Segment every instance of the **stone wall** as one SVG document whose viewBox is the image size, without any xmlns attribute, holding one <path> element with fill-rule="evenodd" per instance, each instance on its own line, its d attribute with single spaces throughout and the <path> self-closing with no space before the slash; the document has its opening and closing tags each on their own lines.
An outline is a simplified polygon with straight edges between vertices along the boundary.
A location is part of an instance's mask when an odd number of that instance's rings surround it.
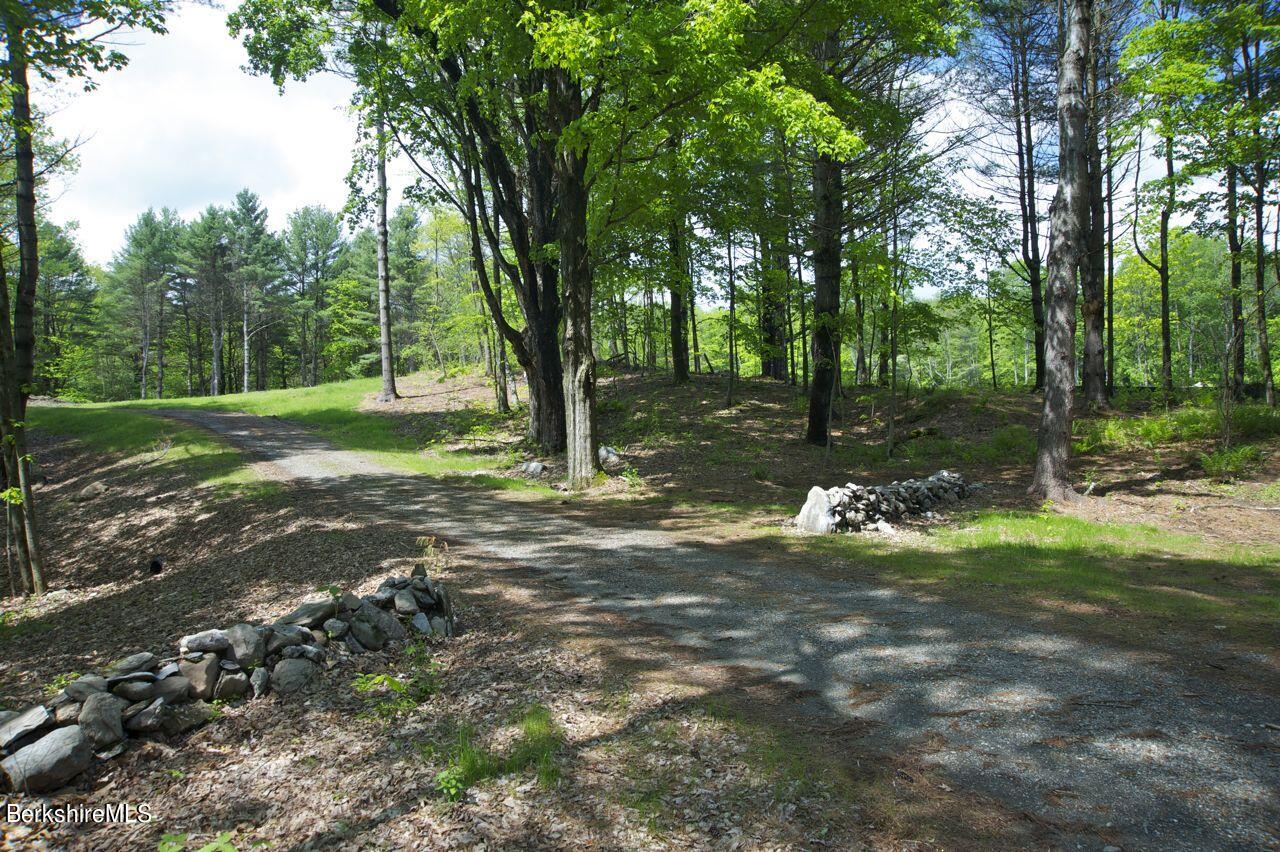
<svg viewBox="0 0 1280 852">
<path fill-rule="evenodd" d="M 40 792 L 63 786 L 98 760 L 108 760 L 126 751 L 131 739 L 176 737 L 214 718 L 213 702 L 260 698 L 272 691 L 284 698 L 309 688 L 334 656 L 380 650 L 414 635 L 452 637 L 457 630 L 451 597 L 442 585 L 428 577 L 420 564 L 410 577 L 389 577 L 374 593 L 361 597 L 332 588 L 327 600 L 307 602 L 270 625 L 239 623 L 223 629 L 210 629 L 182 637 L 175 656 L 161 658 L 145 650 L 119 659 L 101 671 L 70 682 L 49 701 L 18 712 L 0 710 L 0 767 L 10 790 Z"/>
<path fill-rule="evenodd" d="M 982 487 L 981 483 L 967 483 L 960 474 L 943 469 L 923 479 L 910 479 L 885 485 L 862 486 L 852 483 L 827 489 L 816 486 L 810 490 L 806 502 L 794 522 L 798 528 L 813 533 L 855 532 L 870 528 L 891 529 L 889 523 L 907 515 L 931 513 L 932 509 L 953 505 Z"/>
</svg>

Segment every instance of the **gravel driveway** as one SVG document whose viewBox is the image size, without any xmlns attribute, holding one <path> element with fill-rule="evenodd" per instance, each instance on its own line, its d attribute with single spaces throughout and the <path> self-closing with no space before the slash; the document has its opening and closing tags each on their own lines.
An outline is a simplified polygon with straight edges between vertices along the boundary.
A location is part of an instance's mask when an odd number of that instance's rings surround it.
<svg viewBox="0 0 1280 852">
<path fill-rule="evenodd" d="M 355 506 L 377 513 L 409 513 L 423 529 L 537 569 L 544 582 L 577 596 L 579 602 L 635 616 L 717 661 L 747 666 L 799 688 L 813 711 L 854 720 L 881 744 L 920 751 L 958 787 L 989 795 L 1056 831 L 1064 847 L 1181 849 L 1280 848 L 1280 701 L 1272 694 L 1226 687 L 1201 667 L 1156 665 L 1130 650 L 1064 637 L 1025 621 L 996 617 L 860 581 L 835 581 L 796 575 L 769 563 L 766 556 L 751 562 L 711 541 L 691 546 L 660 531 L 582 517 L 582 512 L 465 489 L 388 469 L 355 452 L 337 450 L 296 426 L 272 418 L 199 411 L 167 411 L 163 414 L 210 429 L 257 458 L 266 477 L 330 484 Z"/>
</svg>

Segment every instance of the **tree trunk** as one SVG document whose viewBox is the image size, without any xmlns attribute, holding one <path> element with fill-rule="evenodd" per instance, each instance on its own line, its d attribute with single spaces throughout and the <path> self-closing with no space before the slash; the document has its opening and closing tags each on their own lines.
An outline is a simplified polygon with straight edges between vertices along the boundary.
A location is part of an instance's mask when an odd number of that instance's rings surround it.
<svg viewBox="0 0 1280 852">
<path fill-rule="evenodd" d="M 595 430 L 595 365 L 592 338 L 591 318 L 593 282 L 587 242 L 588 189 L 586 183 L 587 152 L 561 144 L 556 152 L 555 167 L 557 185 L 559 269 L 564 295 L 563 348 L 567 476 L 570 487 L 580 488 L 590 485 L 599 466 Z M 581 87 L 563 69 L 553 69 L 550 89 L 552 109 L 559 130 L 563 131 L 583 115 Z"/>
<path fill-rule="evenodd" d="M 1160 282 L 1161 342 L 1161 380 L 1162 390 L 1167 400 L 1173 394 L 1172 368 L 1172 339 L 1171 324 L 1169 244 L 1170 222 L 1175 202 L 1173 140 L 1171 136 L 1166 136 L 1164 142 L 1165 173 L 1167 182 L 1165 200 L 1161 211 L 1159 237 L 1160 243 L 1159 278 Z"/>
<path fill-rule="evenodd" d="M 1035 471 L 1029 493 L 1056 502 L 1078 499 L 1070 484 L 1069 461 L 1073 412 L 1076 305 L 1079 269 L 1086 258 L 1085 232 L 1089 218 L 1089 179 L 1086 147 L 1087 111 L 1084 95 L 1084 77 L 1090 61 L 1090 36 L 1091 0 L 1065 0 L 1065 21 L 1064 48 L 1058 70 L 1057 96 L 1060 138 L 1058 189 L 1051 207 L 1045 335 L 1045 398 L 1040 423 Z"/>
<path fill-rule="evenodd" d="M 1255 275 L 1255 288 L 1256 306 L 1255 317 L 1258 339 L 1259 363 L 1262 375 L 1265 403 L 1272 408 L 1276 407 L 1276 399 L 1267 324 L 1264 239 L 1265 227 L 1264 215 L 1265 195 L 1265 163 L 1259 162 L 1254 165 L 1259 176 L 1254 201 L 1256 244 Z"/>
<path fill-rule="evenodd" d="M 694 285 L 694 268 L 690 257 L 689 273 L 688 307 L 693 373 L 698 374 L 702 373 L 700 360 L 701 356 L 698 331 L 696 299 L 696 289 Z"/>
<path fill-rule="evenodd" d="M 243 393 L 248 393 L 250 389 L 250 349 L 251 341 L 250 318 L 250 286 L 246 279 L 242 286 L 242 309 L 241 313 L 242 327 L 242 378 L 241 387 Z"/>
<path fill-rule="evenodd" d="M 139 388 L 140 392 L 140 399 L 147 400 L 147 391 L 151 332 L 150 327 L 145 285 L 141 288 L 142 298 L 141 335 L 141 364 Z"/>
<path fill-rule="evenodd" d="M 42 555 L 36 528 L 34 498 L 30 487 L 25 436 L 26 406 L 34 374 L 34 308 L 39 276 L 39 256 L 35 176 L 26 46 L 21 22 L 14 20 L 10 11 L 4 15 L 9 66 L 11 111 L 14 139 L 15 208 L 18 243 L 19 275 L 12 310 L 9 303 L 7 276 L 0 274 L 0 288 L 5 289 L 0 301 L 0 348 L 3 352 L 4 387 L 0 391 L 4 405 L 0 415 L 0 431 L 7 451 L 12 453 L 12 464 L 7 469 L 8 488 L 17 488 L 22 507 L 14 513 L 20 517 L 25 548 L 25 575 L 34 594 L 43 594 L 45 589 Z"/>
<path fill-rule="evenodd" d="M 727 233 L 727 281 L 729 293 L 728 320 L 727 336 L 728 340 L 728 378 L 727 405 L 731 408 L 734 404 L 734 394 L 735 384 L 738 373 L 736 329 L 736 280 L 732 233 Z"/>
<path fill-rule="evenodd" d="M 378 303 L 379 309 L 381 389 L 377 397 L 378 402 L 389 402 L 399 397 L 396 387 L 392 346 L 392 328 L 390 310 L 390 278 L 388 248 L 386 155 L 386 134 L 381 113 L 377 121 L 376 134 L 378 147 L 376 157 L 377 196 L 376 205 Z"/>
<path fill-rule="evenodd" d="M 788 380 L 785 331 L 785 308 L 782 296 L 783 282 L 787 278 L 785 252 L 781 252 L 771 239 L 761 235 L 760 244 L 761 277 L 759 306 L 760 318 L 760 356 L 762 377 L 783 381 Z"/>
<path fill-rule="evenodd" d="M 1228 162 L 1226 169 L 1227 192 L 1226 197 L 1228 243 L 1230 254 L 1230 323 L 1228 357 L 1226 372 L 1231 397 L 1236 400 L 1243 399 L 1244 363 L 1244 323 L 1242 305 L 1242 249 L 1239 228 L 1238 197 L 1238 172 L 1234 163 Z"/>
<path fill-rule="evenodd" d="M 20 566 L 25 588 L 33 594 L 42 595 L 45 590 L 43 558 L 37 531 L 34 499 L 29 479 L 29 466 L 25 441 L 25 397 L 17 360 L 7 275 L 0 257 L 0 442 L 3 446 L 5 485 L 10 495 L 16 488 L 17 498 L 7 499 L 15 518 L 21 525 L 18 537 Z"/>
<path fill-rule="evenodd" d="M 1113 397 L 1115 392 L 1114 285 L 1115 270 L 1114 265 L 1115 252 L 1114 183 L 1113 179 L 1114 165 L 1112 150 L 1111 129 L 1108 125 L 1106 136 L 1106 211 L 1107 225 L 1106 248 L 1106 353 L 1107 393 L 1109 399 Z M 1114 82 L 1108 79 L 1109 86 Z"/>
<path fill-rule="evenodd" d="M 1021 183 L 1020 190 L 1023 259 L 1030 290 L 1035 352 L 1035 390 L 1044 386 L 1045 361 L 1045 312 L 1043 288 L 1043 273 L 1039 235 L 1037 172 L 1035 160 L 1036 143 L 1032 127 L 1032 113 L 1030 83 L 1030 45 L 1023 41 L 1017 61 L 1019 66 L 1016 104 L 1021 120 L 1018 126 Z"/>
<path fill-rule="evenodd" d="M 1104 334 L 1105 319 L 1105 226 L 1104 187 L 1100 127 L 1102 116 L 1099 87 L 1098 58 L 1095 54 L 1088 62 L 1086 100 L 1088 119 L 1085 144 L 1088 168 L 1087 255 L 1080 269 L 1082 298 L 1081 307 L 1084 329 L 1083 368 L 1083 387 L 1085 403 L 1092 408 L 1105 408 L 1107 404 Z M 1102 3 L 1098 2 L 1094 9 L 1093 32 L 1100 32 Z"/>
<path fill-rule="evenodd" d="M 1266 405 L 1275 408 L 1276 401 L 1267 323 L 1264 249 L 1266 196 L 1268 177 L 1266 160 L 1259 158 L 1253 164 L 1255 253 L 1255 318 L 1258 337 L 1259 364 Z M 1266 83 L 1259 62 L 1264 58 L 1261 43 L 1255 39 L 1251 48 L 1250 40 L 1246 38 L 1241 46 L 1247 97 L 1251 103 L 1252 112 L 1256 114 L 1263 87 Z M 1254 150 L 1263 150 L 1264 143 L 1260 116 L 1254 120 L 1251 132 Z"/>
<path fill-rule="evenodd" d="M 39 276 L 39 255 L 32 130 L 33 126 L 29 100 L 27 53 L 22 24 L 12 18 L 11 13 L 4 15 L 7 40 L 14 153 L 15 209 L 19 259 L 19 272 L 13 308 L 12 330 L 18 400 L 15 415 L 19 418 L 25 417 L 26 403 L 34 373 L 34 306 Z"/>
<path fill-rule="evenodd" d="M 824 446 L 830 442 L 829 428 L 836 374 L 836 364 L 840 354 L 839 318 L 841 259 L 841 231 L 843 208 L 843 192 L 841 166 L 827 155 L 819 155 L 813 166 L 813 185 L 815 206 L 813 259 L 815 288 L 813 334 L 813 379 L 810 389 L 806 440 L 810 443 Z M 827 40 L 830 51 L 833 38 Z"/>
<path fill-rule="evenodd" d="M 685 223 L 682 215 L 672 218 L 669 227 L 670 277 L 669 295 L 670 301 L 670 339 L 674 382 L 683 383 L 689 381 L 689 344 L 686 332 L 687 319 L 686 312 L 686 295 L 690 290 L 685 242 Z"/>
<path fill-rule="evenodd" d="M 164 399 L 165 371 L 166 337 L 165 308 L 167 300 L 164 290 L 162 288 L 157 307 L 157 327 L 156 331 L 157 369 L 156 398 Z"/>
</svg>

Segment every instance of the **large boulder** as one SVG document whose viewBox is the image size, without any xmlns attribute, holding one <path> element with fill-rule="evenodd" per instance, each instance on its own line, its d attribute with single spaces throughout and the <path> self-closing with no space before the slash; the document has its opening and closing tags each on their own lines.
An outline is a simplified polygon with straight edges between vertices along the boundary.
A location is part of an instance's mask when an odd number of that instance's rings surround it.
<svg viewBox="0 0 1280 852">
<path fill-rule="evenodd" d="M 310 602 L 301 605 L 291 613 L 278 620 L 277 624 L 288 625 L 295 625 L 307 628 L 319 627 L 326 620 L 336 615 L 337 607 L 333 600 Z"/>
<path fill-rule="evenodd" d="M 123 699 L 105 692 L 91 694 L 84 702 L 79 712 L 78 723 L 95 751 L 106 749 L 124 739 L 122 714 L 127 704 Z"/>
<path fill-rule="evenodd" d="M 295 658 L 281 660 L 272 671 L 270 678 L 270 689 L 280 695 L 286 695 L 298 692 L 306 689 L 315 681 L 320 672 L 319 666 L 312 662 L 304 659 Z"/>
<path fill-rule="evenodd" d="M 231 650 L 237 662 L 244 668 L 253 668 L 261 665 L 266 655 L 266 645 L 261 635 L 255 627 L 246 623 L 238 623 L 224 631 L 229 641 Z"/>
<path fill-rule="evenodd" d="M 837 497 L 834 488 L 830 491 L 815 485 L 809 492 L 805 503 L 796 519 L 796 524 L 799 529 L 813 533 L 825 534 L 837 531 L 839 524 L 839 518 L 836 513 Z"/>
<path fill-rule="evenodd" d="M 7 749 L 19 743 L 19 741 L 42 729 L 53 725 L 55 720 L 53 715 L 42 705 L 35 705 L 0 726 L 0 749 Z"/>
<path fill-rule="evenodd" d="M 204 654 L 198 661 L 182 661 L 179 666 L 183 676 L 189 681 L 191 694 L 195 697 L 204 700 L 210 700 L 213 696 L 220 670 L 219 659 L 215 653 Z"/>
<path fill-rule="evenodd" d="M 55 789 L 62 786 L 89 767 L 93 757 L 93 746 L 79 724 L 57 729 L 5 759 L 0 766 L 14 791 L 41 792 Z"/>
</svg>

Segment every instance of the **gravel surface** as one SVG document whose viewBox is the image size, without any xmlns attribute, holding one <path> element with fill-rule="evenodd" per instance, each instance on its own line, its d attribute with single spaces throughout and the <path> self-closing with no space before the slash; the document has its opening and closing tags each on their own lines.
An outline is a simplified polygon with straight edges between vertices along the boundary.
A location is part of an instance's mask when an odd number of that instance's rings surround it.
<svg viewBox="0 0 1280 852">
<path fill-rule="evenodd" d="M 750 667 L 800 689 L 812 711 L 870 723 L 873 736 L 906 749 L 919 749 L 959 787 L 991 796 L 1056 831 L 1064 846 L 1178 849 L 1280 848 L 1280 706 L 1274 693 L 1231 687 L 1202 673 L 1203 666 L 1161 666 L 1130 650 L 1042 631 L 1034 622 L 999 618 L 880 586 L 794 575 L 769 563 L 767 553 L 751 562 L 708 541 L 695 547 L 657 530 L 590 518 L 580 507 L 559 508 L 398 473 L 354 452 L 337 450 L 304 430 L 277 419 L 215 412 L 173 411 L 164 414 L 210 429 L 261 459 L 260 471 L 270 478 L 330 484 L 369 512 L 407 514 L 428 533 L 446 536 L 478 554 L 492 553 L 538 570 L 547 584 L 576 595 L 584 605 L 603 607 L 641 619 L 715 660 Z"/>
</svg>

